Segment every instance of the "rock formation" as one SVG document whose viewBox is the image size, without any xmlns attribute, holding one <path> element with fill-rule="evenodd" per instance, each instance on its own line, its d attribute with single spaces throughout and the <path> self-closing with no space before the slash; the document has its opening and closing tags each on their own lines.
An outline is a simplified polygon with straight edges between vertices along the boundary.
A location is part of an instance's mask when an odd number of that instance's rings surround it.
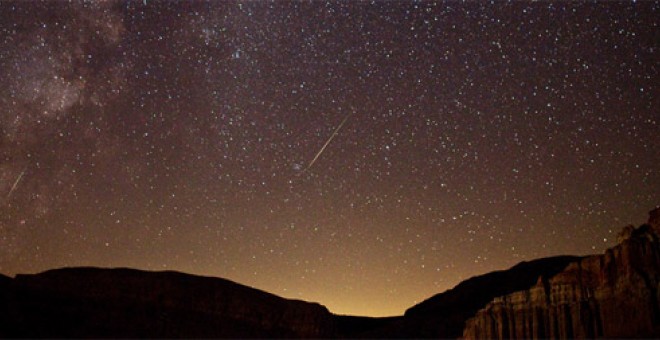
<svg viewBox="0 0 660 340">
<path fill-rule="evenodd" d="M 570 263 L 578 261 L 581 257 L 569 256 L 559 256 L 520 263 L 509 269 L 490 273 L 474 277 L 462 282 L 452 289 L 434 296 L 408 309 L 404 316 L 405 325 L 402 329 L 401 337 L 413 337 L 456 338 L 461 336 L 465 321 L 494 298 L 534 286 L 539 276 L 551 276 L 561 271 Z"/>
<path fill-rule="evenodd" d="M 660 337 L 660 208 L 652 211 L 649 223 L 636 228 L 626 227 L 619 236 L 620 243 L 603 254 L 586 257 L 569 265 L 557 275 L 541 276 L 533 287 L 496 298 L 465 323 L 464 338 L 584 338 L 605 337 L 609 338 L 636 337 Z"/>
</svg>

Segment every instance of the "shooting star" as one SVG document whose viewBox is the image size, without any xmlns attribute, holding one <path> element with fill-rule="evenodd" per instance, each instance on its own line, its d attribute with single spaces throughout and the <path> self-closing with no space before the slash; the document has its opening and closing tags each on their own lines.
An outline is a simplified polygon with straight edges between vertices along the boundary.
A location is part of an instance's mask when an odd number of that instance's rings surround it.
<svg viewBox="0 0 660 340">
<path fill-rule="evenodd" d="M 335 137 L 346 122 L 353 112 L 354 111 L 350 111 L 345 117 L 325 143 L 312 160 L 303 172 L 304 172 L 311 168 L 316 161 L 320 156 L 326 148 Z"/>
<path fill-rule="evenodd" d="M 15 181 L 11 189 L 6 197 L 8 200 L 17 187 L 19 183 L 24 175 L 27 169 L 27 167 L 26 166 Z"/>
</svg>

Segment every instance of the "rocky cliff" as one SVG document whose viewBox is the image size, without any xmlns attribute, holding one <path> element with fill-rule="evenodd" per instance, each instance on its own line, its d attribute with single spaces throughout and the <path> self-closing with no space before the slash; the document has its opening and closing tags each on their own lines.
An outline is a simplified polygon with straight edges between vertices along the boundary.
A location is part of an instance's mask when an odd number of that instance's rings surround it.
<svg viewBox="0 0 660 340">
<path fill-rule="evenodd" d="M 506 270 L 497 271 L 474 277 L 462 282 L 452 289 L 436 295 L 410 308 L 405 312 L 404 319 L 405 324 L 401 337 L 410 337 L 456 338 L 461 336 L 465 321 L 494 298 L 534 286 L 539 276 L 551 276 L 559 272 L 572 262 L 578 261 L 581 257 L 569 256 L 557 256 L 559 257 L 544 258 L 518 264 Z"/>
<path fill-rule="evenodd" d="M 625 228 L 619 236 L 619 244 L 600 255 L 589 256 L 568 265 L 563 271 L 551 276 L 540 276 L 533 287 L 496 298 L 465 323 L 463 334 L 464 338 L 585 338 L 604 337 L 611 338 L 634 337 L 660 337 L 660 208 L 652 211 L 649 223 L 636 228 L 630 226 Z"/>
</svg>

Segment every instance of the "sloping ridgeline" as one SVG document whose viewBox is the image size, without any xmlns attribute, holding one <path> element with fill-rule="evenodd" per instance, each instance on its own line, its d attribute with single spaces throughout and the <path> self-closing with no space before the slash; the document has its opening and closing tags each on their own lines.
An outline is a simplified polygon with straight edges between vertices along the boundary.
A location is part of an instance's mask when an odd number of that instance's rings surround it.
<svg viewBox="0 0 660 340">
<path fill-rule="evenodd" d="M 32 275 L 18 275 L 14 280 L 3 278 L 0 282 L 3 286 L 4 300 L 0 322 L 0 336 L 7 337 L 324 337 L 334 333 L 334 319 L 326 308 L 318 304 L 286 299 L 223 279 L 196 276 L 174 272 L 149 272 L 127 269 L 65 268 Z"/>
</svg>

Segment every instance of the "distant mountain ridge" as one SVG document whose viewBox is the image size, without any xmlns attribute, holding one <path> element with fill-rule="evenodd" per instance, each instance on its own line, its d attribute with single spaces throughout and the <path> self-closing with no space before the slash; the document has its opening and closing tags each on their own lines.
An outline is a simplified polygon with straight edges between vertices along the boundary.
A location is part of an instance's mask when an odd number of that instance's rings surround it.
<svg viewBox="0 0 660 340">
<path fill-rule="evenodd" d="M 323 337 L 332 329 L 332 316 L 326 308 L 318 304 L 286 299 L 223 279 L 197 276 L 170 271 L 162 272 L 149 272 L 132 269 L 63 268 L 32 275 L 17 275 L 11 284 L 12 295 L 9 299 L 8 308 L 5 312 L 14 322 L 2 326 L 1 336 L 56 337 L 286 337 Z"/>
<path fill-rule="evenodd" d="M 224 279 L 191 275 L 172 271 L 152 272 L 126 268 L 108 269 L 86 267 L 57 269 L 31 275 L 17 275 L 14 279 L 0 274 L 0 337 L 131 338 L 139 337 L 252 338 L 278 337 L 301 338 L 409 338 L 442 337 L 492 338 L 637 336 L 660 337 L 660 271 L 660 208 L 652 211 L 649 223 L 637 228 L 627 227 L 621 235 L 619 244 L 604 254 L 584 257 L 560 256 L 520 263 L 509 269 L 473 277 L 408 309 L 403 316 L 384 318 L 334 315 L 320 304 L 287 299 Z M 625 317 L 615 317 L 618 310 L 626 312 Z"/>
</svg>

